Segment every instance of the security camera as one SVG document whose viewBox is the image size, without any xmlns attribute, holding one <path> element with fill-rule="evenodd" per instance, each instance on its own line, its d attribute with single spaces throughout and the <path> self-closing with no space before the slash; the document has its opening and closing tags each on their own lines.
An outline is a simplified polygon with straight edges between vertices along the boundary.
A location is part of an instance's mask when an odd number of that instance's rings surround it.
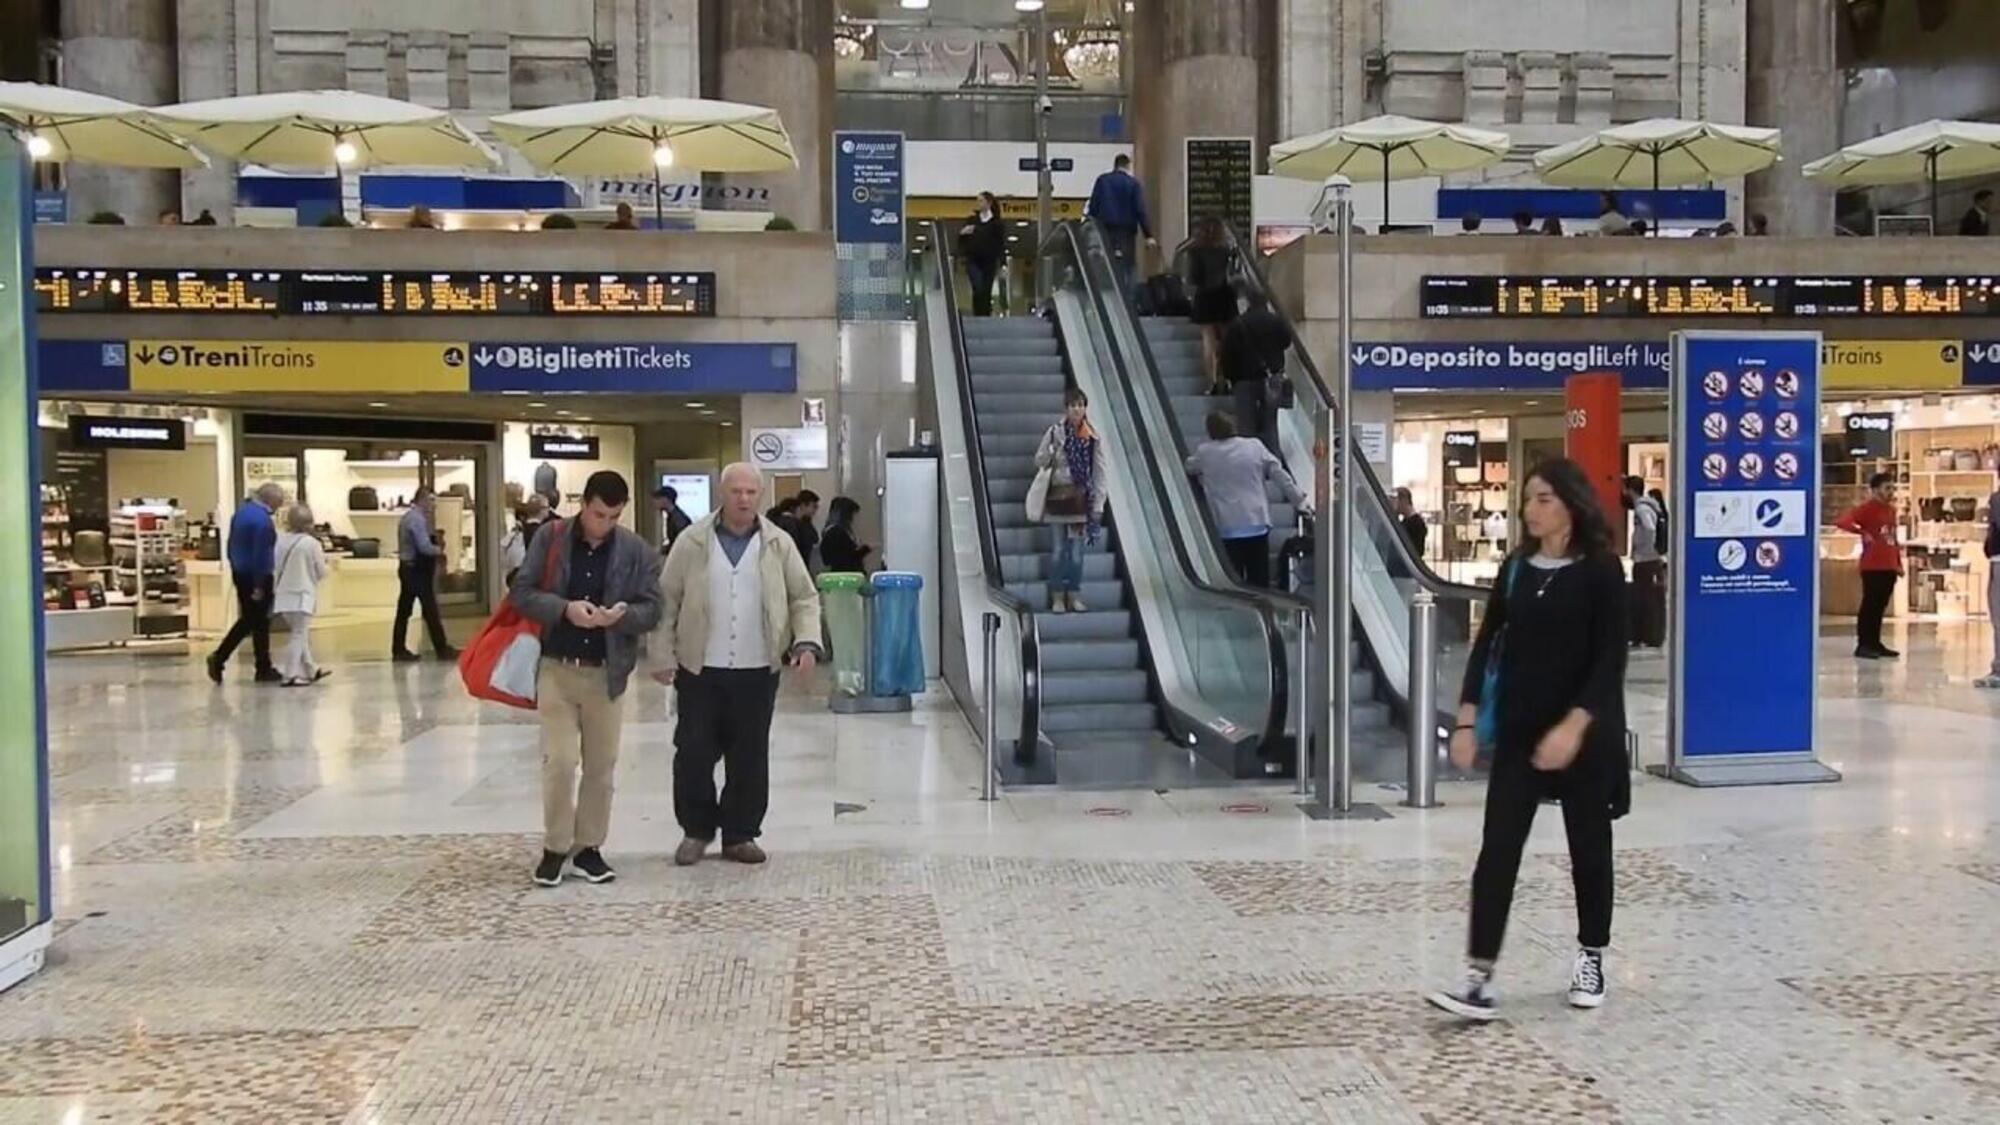
<svg viewBox="0 0 2000 1125">
<path fill-rule="evenodd" d="M 1312 228 L 1316 233 L 1336 230 L 1338 226 L 1335 216 L 1338 203 L 1346 199 L 1351 192 L 1352 184 L 1347 176 L 1336 174 L 1325 181 L 1310 213 Z"/>
<path fill-rule="evenodd" d="M 1044 115 L 1052 115 L 1055 109 L 1055 105 L 1052 99 L 1048 95 L 1043 95 L 1038 98 L 1037 105 L 1038 112 Z"/>
</svg>

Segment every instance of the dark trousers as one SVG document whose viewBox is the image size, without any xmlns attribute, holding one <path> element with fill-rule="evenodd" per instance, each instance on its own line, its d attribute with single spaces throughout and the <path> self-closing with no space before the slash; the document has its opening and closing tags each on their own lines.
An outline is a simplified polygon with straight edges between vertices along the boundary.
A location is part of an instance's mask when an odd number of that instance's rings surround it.
<svg viewBox="0 0 2000 1125">
<path fill-rule="evenodd" d="M 972 309 L 975 316 L 986 317 L 993 314 L 993 292 L 999 263 L 970 258 L 967 261 L 967 271 L 971 291 Z"/>
<path fill-rule="evenodd" d="M 1278 447 L 1276 427 L 1276 410 L 1270 401 L 1267 380 L 1253 378 L 1236 381 L 1233 386 L 1236 421 L 1240 436 L 1249 437 L 1262 441 L 1274 454 L 1282 457 Z"/>
<path fill-rule="evenodd" d="M 778 674 L 768 669 L 707 669 L 697 674 L 682 668 L 675 681 L 679 714 L 675 737 L 674 796 L 675 816 L 686 838 L 712 841 L 719 831 L 725 846 L 758 838 L 769 801 L 769 736 L 779 682 Z M 716 763 L 724 765 L 725 782 L 718 802 L 715 780 Z"/>
<path fill-rule="evenodd" d="M 1269 536 L 1261 536 L 1223 539 L 1223 544 L 1226 556 L 1242 582 L 1247 586 L 1268 589 L 1271 585 Z"/>
<path fill-rule="evenodd" d="M 1862 571 L 1862 596 L 1857 625 L 1857 648 L 1867 650 L 1883 649 L 1882 633 L 1883 621 L 1891 602 L 1899 574 L 1895 571 Z"/>
<path fill-rule="evenodd" d="M 1579 926 L 1578 944 L 1597 949 L 1609 945 L 1613 906 L 1613 859 L 1610 809 L 1595 772 L 1580 768 L 1551 773 L 1534 770 L 1526 750 L 1503 746 L 1496 754 L 1486 799 L 1482 846 L 1473 877 L 1469 955 L 1473 960 L 1496 961 L 1501 949 L 1524 847 L 1544 796 L 1560 798 L 1568 839 Z"/>
<path fill-rule="evenodd" d="M 1666 626 L 1666 583 L 1667 568 L 1664 560 L 1634 562 L 1630 595 L 1630 635 L 1634 643 L 1654 647 L 1663 646 Z"/>
<path fill-rule="evenodd" d="M 399 592 L 392 643 L 393 651 L 404 651 L 408 626 L 413 606 L 421 603 L 423 617 L 433 651 L 443 654 L 451 649 L 444 627 L 437 599 L 435 584 L 436 557 L 420 557 L 414 560 L 402 562 L 398 568 Z"/>
<path fill-rule="evenodd" d="M 1134 290 L 1136 263 L 1137 228 L 1101 226 L 1102 234 L 1115 266 L 1122 286 L 1129 299 Z"/>
<path fill-rule="evenodd" d="M 273 595 L 273 579 L 248 579 L 238 576 L 233 579 L 238 609 L 238 618 L 212 658 L 218 666 L 225 665 L 246 638 L 252 642 L 257 672 L 275 671 L 270 652 L 271 617 L 270 612 Z"/>
</svg>

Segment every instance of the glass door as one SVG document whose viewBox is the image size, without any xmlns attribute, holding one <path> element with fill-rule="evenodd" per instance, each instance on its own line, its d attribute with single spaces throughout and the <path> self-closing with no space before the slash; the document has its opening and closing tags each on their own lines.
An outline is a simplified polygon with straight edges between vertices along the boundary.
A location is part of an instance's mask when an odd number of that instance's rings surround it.
<svg viewBox="0 0 2000 1125">
<path fill-rule="evenodd" d="M 419 452 L 419 479 L 434 490 L 437 500 L 433 531 L 439 535 L 445 556 L 438 578 L 440 604 L 447 606 L 485 606 L 485 568 L 497 554 L 498 529 L 490 528 L 479 491 L 489 452 L 483 445 L 428 445 Z"/>
</svg>

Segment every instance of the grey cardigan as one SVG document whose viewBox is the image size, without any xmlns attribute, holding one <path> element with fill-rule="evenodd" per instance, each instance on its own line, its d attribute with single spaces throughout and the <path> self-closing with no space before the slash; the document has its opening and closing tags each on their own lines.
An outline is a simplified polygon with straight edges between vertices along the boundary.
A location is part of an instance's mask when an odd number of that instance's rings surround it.
<svg viewBox="0 0 2000 1125">
<path fill-rule="evenodd" d="M 1269 532 L 1271 520 L 1266 483 L 1276 483 L 1287 500 L 1296 507 L 1306 499 L 1291 475 L 1262 442 L 1252 438 L 1238 437 L 1204 442 L 1187 458 L 1188 473 L 1202 482 L 1218 532 L 1224 538 L 1242 538 Z"/>
<path fill-rule="evenodd" d="M 608 603 L 626 602 L 628 613 L 606 636 L 606 670 L 610 698 L 620 698 L 638 661 L 639 639 L 652 632 L 660 623 L 659 579 L 662 562 L 658 552 L 632 531 L 617 526 L 613 532 L 611 559 L 604 587 Z M 574 519 L 550 520 L 536 533 L 508 596 L 520 613 L 548 628 L 563 619 L 569 600 L 565 595 L 573 549 L 578 534 Z M 562 536 L 554 545 L 554 575 L 545 583 L 543 573 L 550 560 L 552 536 Z"/>
</svg>

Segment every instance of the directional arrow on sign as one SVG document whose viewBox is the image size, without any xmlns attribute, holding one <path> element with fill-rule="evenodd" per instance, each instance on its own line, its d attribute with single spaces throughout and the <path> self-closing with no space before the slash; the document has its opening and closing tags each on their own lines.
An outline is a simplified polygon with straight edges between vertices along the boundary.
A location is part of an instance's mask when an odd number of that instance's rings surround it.
<svg viewBox="0 0 2000 1125">
<path fill-rule="evenodd" d="M 148 363 L 152 362 L 154 355 L 153 351 L 149 348 L 142 346 L 133 353 L 137 360 L 141 363 Z"/>
<path fill-rule="evenodd" d="M 492 353 L 483 347 L 475 351 L 473 357 L 476 363 L 483 365 L 489 363 L 492 358 Z"/>
</svg>

